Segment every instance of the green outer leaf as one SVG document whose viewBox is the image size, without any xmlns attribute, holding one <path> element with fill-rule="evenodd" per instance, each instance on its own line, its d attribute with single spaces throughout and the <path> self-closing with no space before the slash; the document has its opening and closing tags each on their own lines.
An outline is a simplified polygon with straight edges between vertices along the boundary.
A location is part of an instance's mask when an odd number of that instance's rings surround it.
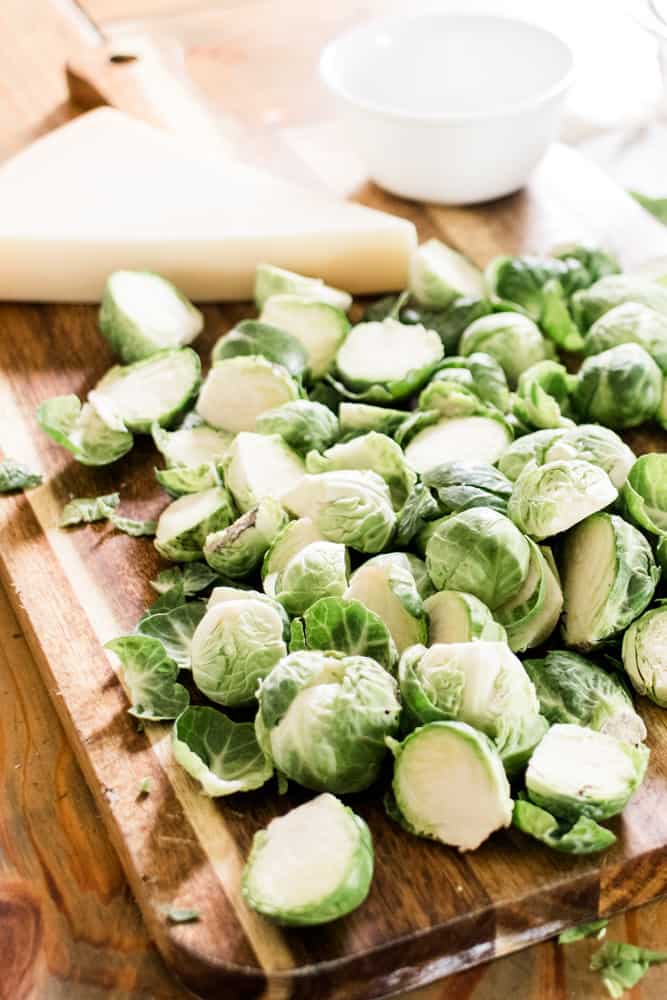
<svg viewBox="0 0 667 1000">
<path fill-rule="evenodd" d="M 414 537 L 424 526 L 428 522 L 438 517 L 440 512 L 436 501 L 427 486 L 418 482 L 412 488 L 408 494 L 403 505 L 397 514 L 394 542 L 399 548 L 408 546 Z"/>
<path fill-rule="evenodd" d="M 632 522 L 650 533 L 659 536 L 667 532 L 667 454 L 653 453 L 640 456 L 631 468 L 621 494 L 625 513 Z"/>
<path fill-rule="evenodd" d="M 647 306 L 633 302 L 626 302 L 608 311 L 596 321 L 587 333 L 584 344 L 584 351 L 587 356 L 598 354 L 610 348 L 626 343 L 636 343 L 643 347 L 653 358 L 663 373 L 667 373 L 667 316 L 659 313 Z"/>
<path fill-rule="evenodd" d="M 211 359 L 213 365 L 227 358 L 239 356 L 262 356 L 273 363 L 280 364 L 293 376 L 302 376 L 308 366 L 308 357 L 305 348 L 295 337 L 278 327 L 255 320 L 243 320 L 229 332 L 223 335 L 216 343 L 212 351 Z"/>
<path fill-rule="evenodd" d="M 663 378 L 661 371 L 651 356 L 637 343 L 625 343 L 584 359 L 577 375 L 577 380 L 572 397 L 573 406 L 581 421 L 598 422 L 617 430 L 636 426 L 652 418 L 655 414 L 661 401 Z"/>
<path fill-rule="evenodd" d="M 37 420 L 41 428 L 58 444 L 70 451 L 81 464 L 92 466 L 100 466 L 110 464 L 125 455 L 132 448 L 134 440 L 131 432 L 114 430 L 105 423 L 91 404 L 87 403 L 83 406 L 76 395 L 66 395 L 45 400 L 37 407 Z"/>
<path fill-rule="evenodd" d="M 400 446 L 388 436 L 372 431 L 361 435 L 357 436 L 348 442 L 335 445 L 321 454 L 316 451 L 310 451 L 306 457 L 306 469 L 308 473 L 322 473 L 341 470 L 373 471 L 387 483 L 395 511 L 401 508 L 417 480 L 417 475 L 407 462 Z"/>
<path fill-rule="evenodd" d="M 394 674 L 399 654 L 387 627 L 379 616 L 358 601 L 333 597 L 324 597 L 312 604 L 305 612 L 303 622 L 306 648 L 325 651 L 334 650 L 350 655 L 359 655 L 369 657 Z"/>
<path fill-rule="evenodd" d="M 150 520 L 137 520 L 118 515 L 112 510 L 108 516 L 108 520 L 118 530 L 133 537 L 152 536 L 156 535 L 157 526 L 157 522 Z"/>
<path fill-rule="evenodd" d="M 340 430 L 337 417 L 326 405 L 306 399 L 297 399 L 262 413 L 256 418 L 256 430 L 260 433 L 280 435 L 287 444 L 303 455 L 313 449 L 320 451 L 328 448 L 339 438 Z"/>
<path fill-rule="evenodd" d="M 172 747 L 175 759 L 192 777 L 199 781 L 205 794 L 214 797 L 254 790 L 265 784 L 273 774 L 273 764 L 258 744 L 253 723 L 249 722 L 235 723 L 219 710 L 206 706 L 190 706 L 177 718 L 172 731 Z"/>
<path fill-rule="evenodd" d="M 223 485 L 223 479 L 215 464 L 211 462 L 194 467 L 175 466 L 164 469 L 155 469 L 155 476 L 158 483 L 172 498 L 176 498 Z"/>
<path fill-rule="evenodd" d="M 62 528 L 85 523 L 90 523 L 109 519 L 110 515 L 120 502 L 120 498 L 118 492 L 96 497 L 84 497 L 71 499 L 63 509 L 59 524 Z"/>
<path fill-rule="evenodd" d="M 634 688 L 638 693 L 647 697 L 660 706 L 667 707 L 667 679 L 663 654 L 665 627 L 667 620 L 667 608 L 663 600 L 655 607 L 651 608 L 635 619 L 625 633 L 622 645 L 622 657 L 624 669 Z M 655 630 L 652 643 L 650 633 Z"/>
<path fill-rule="evenodd" d="M 151 636 L 159 640 L 167 653 L 177 664 L 180 669 L 191 669 L 191 659 L 190 654 L 192 637 L 197 626 L 206 612 L 206 603 L 202 601 L 192 601 L 163 612 L 154 613 L 140 622 L 137 627 L 137 632 L 141 634 Z"/>
<path fill-rule="evenodd" d="M 24 464 L 11 459 L 5 459 L 0 464 L 0 493 L 5 493 L 33 488 L 40 485 L 43 480 L 43 476 L 39 473 L 33 472 Z"/>
<path fill-rule="evenodd" d="M 206 564 L 201 562 L 192 562 L 177 566 L 172 566 L 160 572 L 155 580 L 150 581 L 153 589 L 162 594 L 175 586 L 182 585 L 184 597 L 188 597 L 206 589 L 214 583 L 220 582 L 220 576 Z"/>
<path fill-rule="evenodd" d="M 667 962 L 667 953 L 650 950 L 626 943 L 606 941 L 601 948 L 592 955 L 590 963 L 590 971 L 599 971 L 606 989 L 612 998 L 620 998 L 626 989 L 632 989 L 646 973 L 650 966 Z"/>
<path fill-rule="evenodd" d="M 186 597 L 182 580 L 180 580 L 168 589 L 161 593 L 159 597 L 145 610 L 137 625 L 154 615 L 168 611 L 180 606 L 186 603 Z"/>
<path fill-rule="evenodd" d="M 505 513 L 507 508 L 507 503 L 512 492 L 512 482 L 494 467 L 489 465 L 456 461 L 442 463 L 428 470 L 421 477 L 424 485 L 436 490 L 441 513 L 452 513 L 479 506 L 486 507 Z"/>
<path fill-rule="evenodd" d="M 606 849 L 616 842 L 616 836 L 610 831 L 600 826 L 592 819 L 586 816 L 580 816 L 570 827 L 560 822 L 549 812 L 524 799 L 519 799 L 514 803 L 513 824 L 516 828 L 540 841 L 555 850 L 560 852 L 580 855 L 595 853 Z"/>
<path fill-rule="evenodd" d="M 499 471 L 511 481 L 515 481 L 530 462 L 534 462 L 539 465 L 544 463 L 546 454 L 549 448 L 566 434 L 566 428 L 560 428 L 535 431 L 524 435 L 512 442 L 500 458 L 497 464 Z M 575 457 L 586 458 L 583 454 Z"/>
<path fill-rule="evenodd" d="M 297 618 L 290 623 L 289 653 L 298 652 L 307 649 L 303 619 Z"/>
<path fill-rule="evenodd" d="M 325 541 L 317 541 L 306 546 L 294 555 L 279 573 L 275 583 L 275 598 L 285 609 L 289 615 L 303 615 L 312 604 L 324 597 L 341 597 L 348 586 L 349 560 L 344 544 Z"/>
<path fill-rule="evenodd" d="M 176 682 L 179 667 L 167 654 L 162 644 L 158 639 L 142 635 L 129 635 L 110 640 L 104 647 L 116 654 L 122 663 L 125 683 L 132 703 L 128 712 L 137 718 L 154 721 L 176 719 L 189 703 L 189 694 L 186 688 Z"/>
<path fill-rule="evenodd" d="M 667 224 L 667 198 L 655 198 L 634 190 L 629 190 L 629 194 L 641 205 L 663 224 Z"/>
<path fill-rule="evenodd" d="M 589 937 L 594 936 L 599 940 L 605 936 L 606 931 L 609 921 L 608 919 L 602 919 L 585 923 L 569 928 L 559 934 L 558 939 L 558 944 L 569 944 Z"/>
<path fill-rule="evenodd" d="M 628 274 L 611 274 L 603 277 L 587 289 L 576 292 L 571 303 L 574 317 L 581 330 L 588 330 L 596 320 L 614 307 L 629 301 L 636 302 L 652 308 L 663 315 L 667 315 L 667 288 L 647 277 Z"/>
</svg>

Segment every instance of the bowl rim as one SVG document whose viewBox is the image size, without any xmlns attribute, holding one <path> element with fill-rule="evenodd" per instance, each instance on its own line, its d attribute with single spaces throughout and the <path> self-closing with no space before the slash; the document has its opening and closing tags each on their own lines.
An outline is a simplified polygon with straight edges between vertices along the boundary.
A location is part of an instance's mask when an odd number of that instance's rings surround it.
<svg viewBox="0 0 667 1000">
<path fill-rule="evenodd" d="M 535 109 L 553 99 L 563 95 L 572 85 L 576 71 L 574 54 L 570 45 L 558 34 L 542 25 L 525 18 L 480 12 L 469 13 L 464 10 L 454 11 L 440 11 L 435 10 L 411 14 L 395 14 L 363 21 L 332 38 L 322 49 L 319 60 L 319 77 L 330 92 L 348 103 L 373 114 L 405 122 L 418 122 L 424 124 L 464 123 L 522 114 Z M 356 34 L 375 29 L 426 20 L 492 21 L 516 25 L 527 26 L 560 45 L 568 64 L 561 78 L 535 95 L 487 110 L 427 112 L 409 111 L 361 97 L 348 90 L 337 78 L 335 62 L 342 47 Z"/>
</svg>

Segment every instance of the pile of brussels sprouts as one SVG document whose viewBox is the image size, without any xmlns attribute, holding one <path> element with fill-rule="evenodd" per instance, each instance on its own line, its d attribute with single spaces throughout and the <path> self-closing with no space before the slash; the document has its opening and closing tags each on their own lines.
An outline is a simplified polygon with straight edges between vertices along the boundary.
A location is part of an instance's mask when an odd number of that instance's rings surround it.
<svg viewBox="0 0 667 1000">
<path fill-rule="evenodd" d="M 173 720 L 173 756 L 210 797 L 250 791 L 276 777 L 281 791 L 290 780 L 320 794 L 257 832 L 242 886 L 249 905 L 281 923 L 316 924 L 344 915 L 365 899 L 373 874 L 373 847 L 367 824 L 337 798 L 379 784 L 388 814 L 408 832 L 464 850 L 474 850 L 497 829 L 512 826 L 558 851 L 580 854 L 603 850 L 616 840 L 604 821 L 620 813 L 643 779 L 647 765 L 646 730 L 628 687 L 667 707 L 667 608 L 653 598 L 667 559 L 667 454 L 636 456 L 616 432 L 651 421 L 667 426 L 667 284 L 643 274 L 621 274 L 613 256 L 595 247 L 571 244 L 543 257 L 500 257 L 482 274 L 460 255 L 432 239 L 415 252 L 408 291 L 370 304 L 363 317 L 346 292 L 266 264 L 256 271 L 257 319 L 244 320 L 216 343 L 206 379 L 190 343 L 203 328 L 202 315 L 158 275 L 119 271 L 110 277 L 100 312 L 101 331 L 121 358 L 82 403 L 75 395 L 47 400 L 38 409 L 39 424 L 82 463 L 105 466 L 129 451 L 136 433 L 150 433 L 165 464 L 155 475 L 171 498 L 155 526 L 155 547 L 171 563 L 152 583 L 159 596 L 131 633 L 107 644 L 120 661 L 133 715 L 140 720 Z M 68 504 L 67 524 L 112 517 L 117 494 Z"/>
</svg>

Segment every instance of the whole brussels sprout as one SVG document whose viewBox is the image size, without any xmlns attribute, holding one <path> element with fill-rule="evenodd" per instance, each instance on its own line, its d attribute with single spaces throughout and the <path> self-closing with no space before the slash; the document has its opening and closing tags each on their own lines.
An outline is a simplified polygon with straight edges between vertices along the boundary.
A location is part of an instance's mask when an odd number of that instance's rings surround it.
<svg viewBox="0 0 667 1000">
<path fill-rule="evenodd" d="M 626 302 L 612 309 L 597 320 L 585 336 L 584 351 L 587 356 L 598 354 L 610 348 L 626 343 L 637 343 L 647 351 L 658 365 L 663 373 L 667 373 L 667 314 L 661 314 L 646 306 L 635 302 Z"/>
<path fill-rule="evenodd" d="M 596 421 L 616 429 L 632 427 L 651 419 L 660 405 L 662 390 L 662 375 L 659 368 L 647 352 L 637 344 L 631 343 L 614 347 L 586 359 L 580 368 L 573 394 L 573 406 L 581 419 Z"/>
<path fill-rule="evenodd" d="M 511 388 L 515 387 L 522 372 L 537 362 L 554 356 L 553 346 L 545 340 L 536 324 L 526 316 L 510 312 L 501 312 L 480 318 L 472 323 L 463 333 L 460 344 L 461 355 L 467 356 L 475 352 L 483 352 L 490 355 L 502 366 Z"/>
<path fill-rule="evenodd" d="M 275 597 L 291 616 L 303 614 L 313 603 L 324 597 L 340 597 L 346 591 L 349 562 L 344 544 L 325 541 L 315 541 L 303 548 L 292 557 L 283 570 L 279 572 L 275 585 Z"/>
<path fill-rule="evenodd" d="M 571 304 L 574 317 L 581 330 L 588 330 L 597 319 L 615 307 L 627 302 L 634 302 L 647 306 L 662 314 L 667 316 L 667 288 L 646 277 L 628 274 L 613 274 L 602 277 L 587 289 L 579 290 L 573 295 Z"/>
<path fill-rule="evenodd" d="M 304 399 L 297 399 L 262 413 L 256 418 L 256 430 L 260 433 L 280 435 L 287 444 L 300 454 L 304 454 L 312 449 L 322 450 L 330 446 L 339 437 L 339 428 L 337 416 L 323 404 Z"/>
<path fill-rule="evenodd" d="M 509 479 L 492 466 L 468 462 L 450 461 L 434 467 L 423 474 L 422 479 L 424 486 L 434 489 L 436 493 L 441 512 L 448 513 L 456 512 L 475 507 L 487 507 L 505 513 L 512 490 L 512 484 Z"/>
</svg>

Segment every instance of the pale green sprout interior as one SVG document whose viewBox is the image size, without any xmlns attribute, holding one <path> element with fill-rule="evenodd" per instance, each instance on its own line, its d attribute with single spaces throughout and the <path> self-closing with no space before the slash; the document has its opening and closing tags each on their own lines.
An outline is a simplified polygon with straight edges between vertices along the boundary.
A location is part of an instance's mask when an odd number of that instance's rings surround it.
<svg viewBox="0 0 667 1000">
<path fill-rule="evenodd" d="M 91 396 L 96 405 L 108 406 L 111 412 L 115 412 L 121 420 L 130 422 L 134 419 L 150 422 L 173 410 L 183 401 L 184 395 L 190 391 L 197 373 L 193 365 L 191 351 L 181 353 L 159 354 L 143 363 L 137 368 L 114 367 L 98 384 Z"/>
<path fill-rule="evenodd" d="M 387 319 L 381 322 L 362 323 L 352 328 L 337 355 L 337 365 L 342 377 L 352 382 L 377 383 L 388 383 L 402 380 L 410 372 L 428 368 L 443 357 L 443 348 L 438 334 L 419 325 L 406 325 L 392 319 Z"/>
<path fill-rule="evenodd" d="M 297 454 L 288 447 L 279 436 L 242 432 L 235 439 L 225 460 L 225 482 L 242 513 L 248 510 L 264 497 L 270 496 L 278 500 L 301 481 L 305 472 L 304 464 Z"/>
<path fill-rule="evenodd" d="M 209 462 L 222 460 L 226 455 L 233 440 L 232 433 L 202 425 L 193 428 L 181 429 L 172 432 L 155 430 L 156 445 L 164 456 L 169 466 L 197 467 Z"/>
<path fill-rule="evenodd" d="M 418 432 L 406 447 L 405 453 L 408 463 L 419 473 L 425 472 L 439 464 L 446 458 L 447 461 L 461 461 L 470 460 L 491 465 L 495 464 L 511 442 L 511 433 L 501 421 L 481 416 L 444 419 Z"/>
<path fill-rule="evenodd" d="M 179 295 L 171 284 L 158 275 L 147 272 L 122 270 L 114 273 L 109 280 L 109 287 L 118 308 L 130 319 L 143 329 L 159 331 L 161 345 L 177 347 L 191 342 L 203 329 L 203 319 L 201 314 Z"/>
<path fill-rule="evenodd" d="M 343 311 L 330 304 L 318 302 L 299 295 L 277 294 L 270 297 L 263 306 L 260 321 L 274 325 L 286 331 L 300 341 L 308 355 L 310 372 L 314 378 L 318 378 L 328 371 L 335 359 L 339 347 L 350 329 L 349 322 Z"/>
<path fill-rule="evenodd" d="M 197 412 L 209 425 L 232 432 L 253 431 L 258 415 L 299 397 L 298 385 L 283 366 L 273 364 L 262 357 L 242 356 L 225 359 L 212 367 L 202 387 L 197 405 Z"/>
<path fill-rule="evenodd" d="M 158 543 L 166 542 L 195 527 L 216 511 L 224 501 L 224 492 L 217 488 L 213 488 L 199 493 L 192 494 L 179 498 L 169 505 L 162 513 L 159 518 L 155 538 Z"/>
<path fill-rule="evenodd" d="M 485 285 L 482 273 L 465 257 L 433 237 L 419 246 L 412 256 L 410 271 L 410 289 L 418 300 L 424 305 L 434 308 L 444 308 L 460 295 L 480 298 L 484 295 Z"/>
<path fill-rule="evenodd" d="M 613 586 L 617 570 L 616 538 L 612 525 L 607 518 L 591 518 L 580 525 L 577 530 L 576 541 L 568 545 L 566 552 L 566 568 L 563 591 L 566 608 L 566 641 L 572 645 L 587 644 L 591 629 L 599 619 Z"/>
<path fill-rule="evenodd" d="M 358 600 L 382 619 L 389 630 L 399 653 L 415 643 L 424 641 L 426 633 L 426 626 L 422 617 L 416 617 L 407 610 L 392 588 L 390 583 L 391 567 L 387 564 L 365 564 L 353 573 L 348 589 L 344 593 L 344 598 Z"/>
</svg>

